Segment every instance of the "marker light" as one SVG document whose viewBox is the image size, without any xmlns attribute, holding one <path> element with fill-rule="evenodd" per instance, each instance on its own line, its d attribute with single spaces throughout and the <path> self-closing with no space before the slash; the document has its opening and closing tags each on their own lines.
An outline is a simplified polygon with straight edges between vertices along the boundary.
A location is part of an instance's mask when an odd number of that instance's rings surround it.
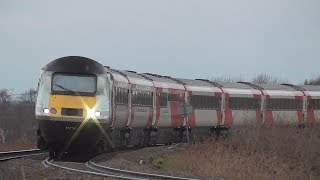
<svg viewBox="0 0 320 180">
<path fill-rule="evenodd" d="M 57 112 L 58 111 L 54 108 L 51 108 L 50 111 L 52 114 L 56 114 Z"/>
<path fill-rule="evenodd" d="M 45 114 L 49 114 L 50 110 L 48 108 L 44 108 L 43 111 Z"/>
<path fill-rule="evenodd" d="M 95 113 L 96 118 L 97 116 L 98 118 L 101 114 L 101 112 L 97 111 Z"/>
</svg>

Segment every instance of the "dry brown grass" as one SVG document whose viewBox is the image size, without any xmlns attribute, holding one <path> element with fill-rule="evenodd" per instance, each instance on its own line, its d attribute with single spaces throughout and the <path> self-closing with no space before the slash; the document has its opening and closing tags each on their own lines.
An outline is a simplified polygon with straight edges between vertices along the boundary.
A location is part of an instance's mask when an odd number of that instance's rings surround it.
<svg viewBox="0 0 320 180">
<path fill-rule="evenodd" d="M 234 128 L 232 133 L 226 139 L 210 139 L 190 145 L 187 149 L 170 155 L 171 163 L 171 167 L 175 170 L 184 171 L 193 176 L 217 176 L 228 177 L 234 179 L 320 179 L 320 125 L 316 125 L 312 127 L 300 128 L 289 126 L 280 126 L 267 129 L 253 126 L 238 128 Z"/>
<path fill-rule="evenodd" d="M 36 140 L 24 139 L 21 139 L 17 140 L 11 143 L 1 144 L 0 142 L 0 151 L 9 151 L 20 150 L 31 149 L 36 148 Z"/>
</svg>

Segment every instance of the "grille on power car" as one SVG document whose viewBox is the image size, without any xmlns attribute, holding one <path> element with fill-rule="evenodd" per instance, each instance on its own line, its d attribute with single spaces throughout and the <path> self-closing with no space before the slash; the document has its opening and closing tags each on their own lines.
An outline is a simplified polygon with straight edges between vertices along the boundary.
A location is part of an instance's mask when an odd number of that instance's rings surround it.
<svg viewBox="0 0 320 180">
<path fill-rule="evenodd" d="M 82 117 L 83 115 L 83 109 L 67 108 L 62 108 L 61 111 L 61 115 L 68 116 L 77 116 Z"/>
</svg>

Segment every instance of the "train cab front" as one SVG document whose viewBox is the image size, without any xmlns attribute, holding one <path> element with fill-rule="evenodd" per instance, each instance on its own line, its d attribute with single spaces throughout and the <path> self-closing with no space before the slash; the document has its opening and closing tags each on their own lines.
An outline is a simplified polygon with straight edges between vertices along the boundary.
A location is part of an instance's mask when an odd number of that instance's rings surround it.
<svg viewBox="0 0 320 180">
<path fill-rule="evenodd" d="M 110 117 L 109 83 L 107 74 L 101 74 L 86 72 L 69 72 L 43 71 L 39 82 L 36 109 L 36 118 L 39 122 L 38 137 L 38 144 L 45 143 L 47 147 L 66 148 L 76 145 L 89 146 L 95 146 L 103 137 L 108 136 L 109 131 Z"/>
</svg>

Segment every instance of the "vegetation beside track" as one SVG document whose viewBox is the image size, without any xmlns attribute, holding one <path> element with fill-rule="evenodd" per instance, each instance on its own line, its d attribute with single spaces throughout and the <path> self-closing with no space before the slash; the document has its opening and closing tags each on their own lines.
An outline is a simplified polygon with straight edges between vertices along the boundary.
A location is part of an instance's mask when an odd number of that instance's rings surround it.
<svg viewBox="0 0 320 180">
<path fill-rule="evenodd" d="M 0 146 L 0 151 L 13 151 L 20 150 L 33 149 L 37 148 L 36 145 L 36 141 L 35 137 L 32 141 L 32 139 L 20 139 L 13 142 L 2 144 Z"/>
<path fill-rule="evenodd" d="M 219 176 L 237 179 L 249 178 L 250 179 L 302 179 L 316 179 L 320 177 L 320 124 L 313 127 L 299 128 L 290 126 L 274 127 L 268 129 L 251 126 L 239 129 L 234 129 L 231 135 L 224 139 L 220 138 L 209 138 L 188 146 L 185 150 L 178 151 L 168 155 L 170 163 L 171 170 L 176 171 L 181 171 L 185 172 L 191 176 Z"/>
</svg>

